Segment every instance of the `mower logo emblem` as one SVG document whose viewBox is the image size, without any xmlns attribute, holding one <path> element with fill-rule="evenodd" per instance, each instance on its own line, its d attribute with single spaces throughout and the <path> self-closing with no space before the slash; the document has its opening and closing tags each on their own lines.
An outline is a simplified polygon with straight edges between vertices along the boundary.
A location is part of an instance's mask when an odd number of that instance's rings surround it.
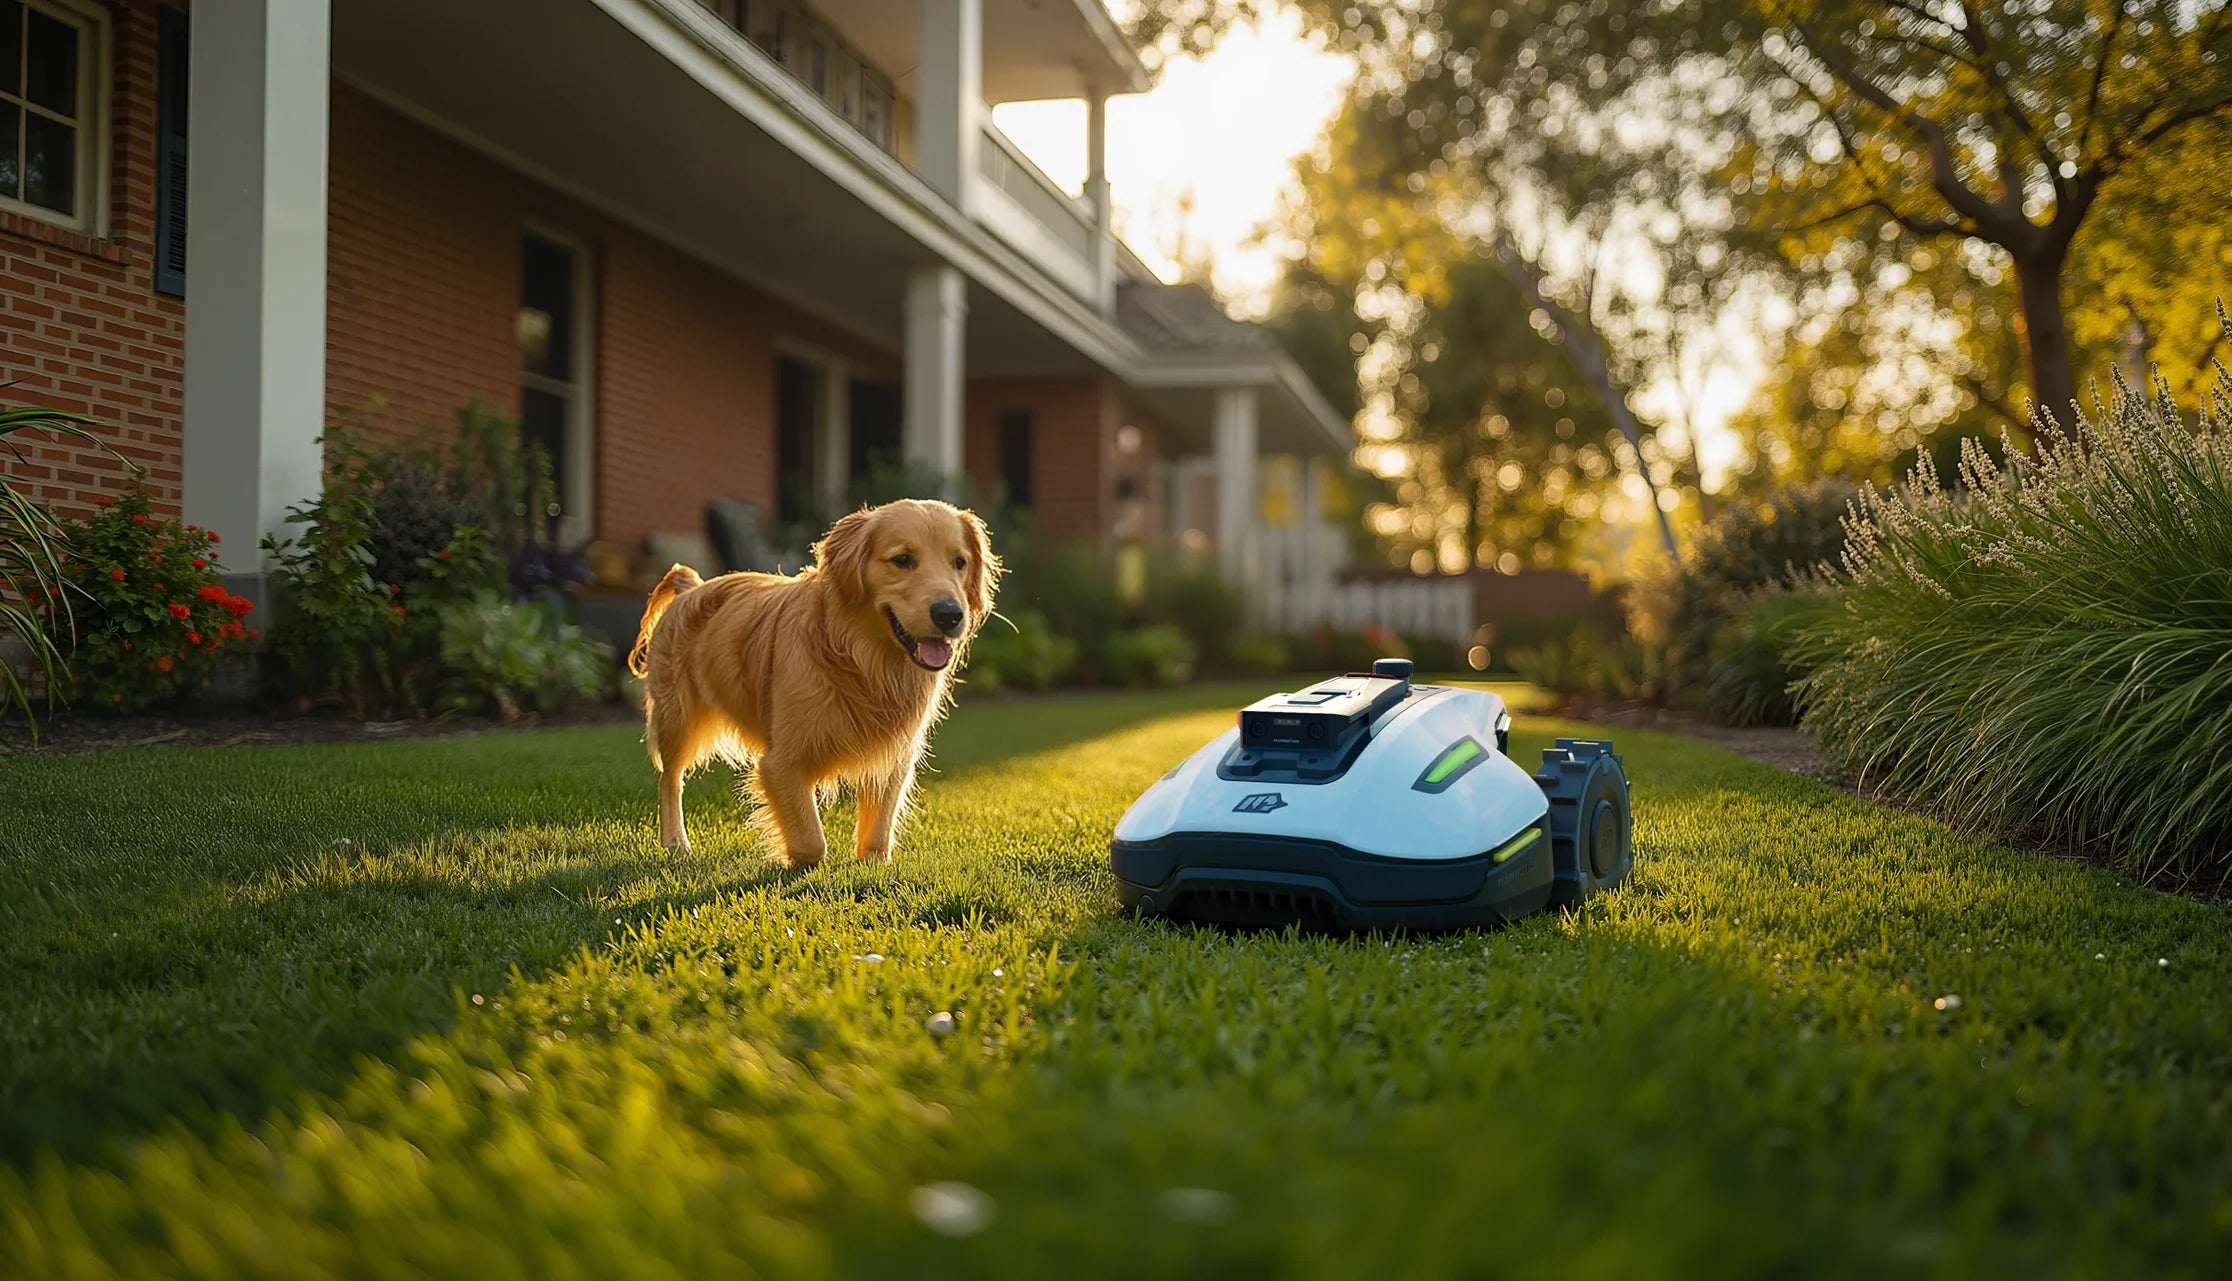
<svg viewBox="0 0 2232 1281">
<path fill-rule="evenodd" d="M 1268 793 L 1252 794 L 1242 799 L 1234 808 L 1234 813 L 1267 814 L 1287 805 L 1280 793 Z"/>
</svg>

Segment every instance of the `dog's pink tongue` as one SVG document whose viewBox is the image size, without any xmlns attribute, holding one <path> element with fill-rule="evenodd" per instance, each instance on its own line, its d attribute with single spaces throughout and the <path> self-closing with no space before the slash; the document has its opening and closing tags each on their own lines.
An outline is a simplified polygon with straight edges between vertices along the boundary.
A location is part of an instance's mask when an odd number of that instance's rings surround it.
<svg viewBox="0 0 2232 1281">
<path fill-rule="evenodd" d="M 927 668 L 943 670 L 952 660 L 952 646 L 948 641 L 936 639 L 918 641 L 916 647 L 916 657 Z"/>
</svg>

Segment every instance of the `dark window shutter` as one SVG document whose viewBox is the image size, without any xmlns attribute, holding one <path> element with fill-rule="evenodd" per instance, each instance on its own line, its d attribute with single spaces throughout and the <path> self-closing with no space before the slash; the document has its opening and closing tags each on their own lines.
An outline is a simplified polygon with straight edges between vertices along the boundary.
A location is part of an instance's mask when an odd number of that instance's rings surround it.
<svg viewBox="0 0 2232 1281">
<path fill-rule="evenodd" d="M 167 8 L 161 14 L 159 57 L 154 285 L 159 292 L 183 298 L 186 288 L 188 45 L 187 15 Z"/>
</svg>

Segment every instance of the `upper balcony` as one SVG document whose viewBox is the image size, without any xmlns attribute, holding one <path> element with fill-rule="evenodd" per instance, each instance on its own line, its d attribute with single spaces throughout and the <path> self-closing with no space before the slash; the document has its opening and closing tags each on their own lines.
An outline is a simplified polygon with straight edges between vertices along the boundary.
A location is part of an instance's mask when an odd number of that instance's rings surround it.
<svg viewBox="0 0 2232 1281">
<path fill-rule="evenodd" d="M 1108 94 L 1144 88 L 1145 71 L 1098 0 L 815 0 L 693 0 L 731 32 L 769 57 L 847 125 L 936 183 L 937 160 L 924 164 L 922 94 L 941 91 L 930 82 L 937 39 L 925 47 L 926 26 L 965 24 L 963 2 L 976 8 L 978 51 L 972 121 L 959 122 L 974 144 L 959 149 L 956 190 L 946 192 L 965 213 L 1051 274 L 1065 289 L 1105 310 L 1113 301 L 1099 241 L 1108 235 L 1106 221 L 1096 221 L 1093 193 L 1074 197 L 1064 192 L 991 123 L 988 107 L 1004 102 L 1056 98 L 1104 99 Z M 949 42 L 958 55 L 967 35 L 957 29 Z"/>
</svg>

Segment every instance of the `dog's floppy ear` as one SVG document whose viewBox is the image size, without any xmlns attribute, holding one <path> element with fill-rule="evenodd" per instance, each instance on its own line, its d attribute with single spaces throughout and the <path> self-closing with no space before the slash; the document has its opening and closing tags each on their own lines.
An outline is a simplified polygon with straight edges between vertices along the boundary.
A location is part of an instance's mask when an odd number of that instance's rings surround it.
<svg viewBox="0 0 2232 1281">
<path fill-rule="evenodd" d="M 965 580 L 970 616 L 979 625 L 990 616 L 1003 566 L 997 555 L 992 551 L 988 527 L 973 511 L 961 510 L 959 515 L 970 545 L 969 566 Z"/>
<path fill-rule="evenodd" d="M 867 570 L 871 561 L 872 543 L 870 535 L 873 518 L 871 509 L 864 507 L 841 518 L 814 547 L 816 563 L 820 572 L 833 586 L 843 600 L 856 605 L 865 601 L 867 594 Z"/>
</svg>

